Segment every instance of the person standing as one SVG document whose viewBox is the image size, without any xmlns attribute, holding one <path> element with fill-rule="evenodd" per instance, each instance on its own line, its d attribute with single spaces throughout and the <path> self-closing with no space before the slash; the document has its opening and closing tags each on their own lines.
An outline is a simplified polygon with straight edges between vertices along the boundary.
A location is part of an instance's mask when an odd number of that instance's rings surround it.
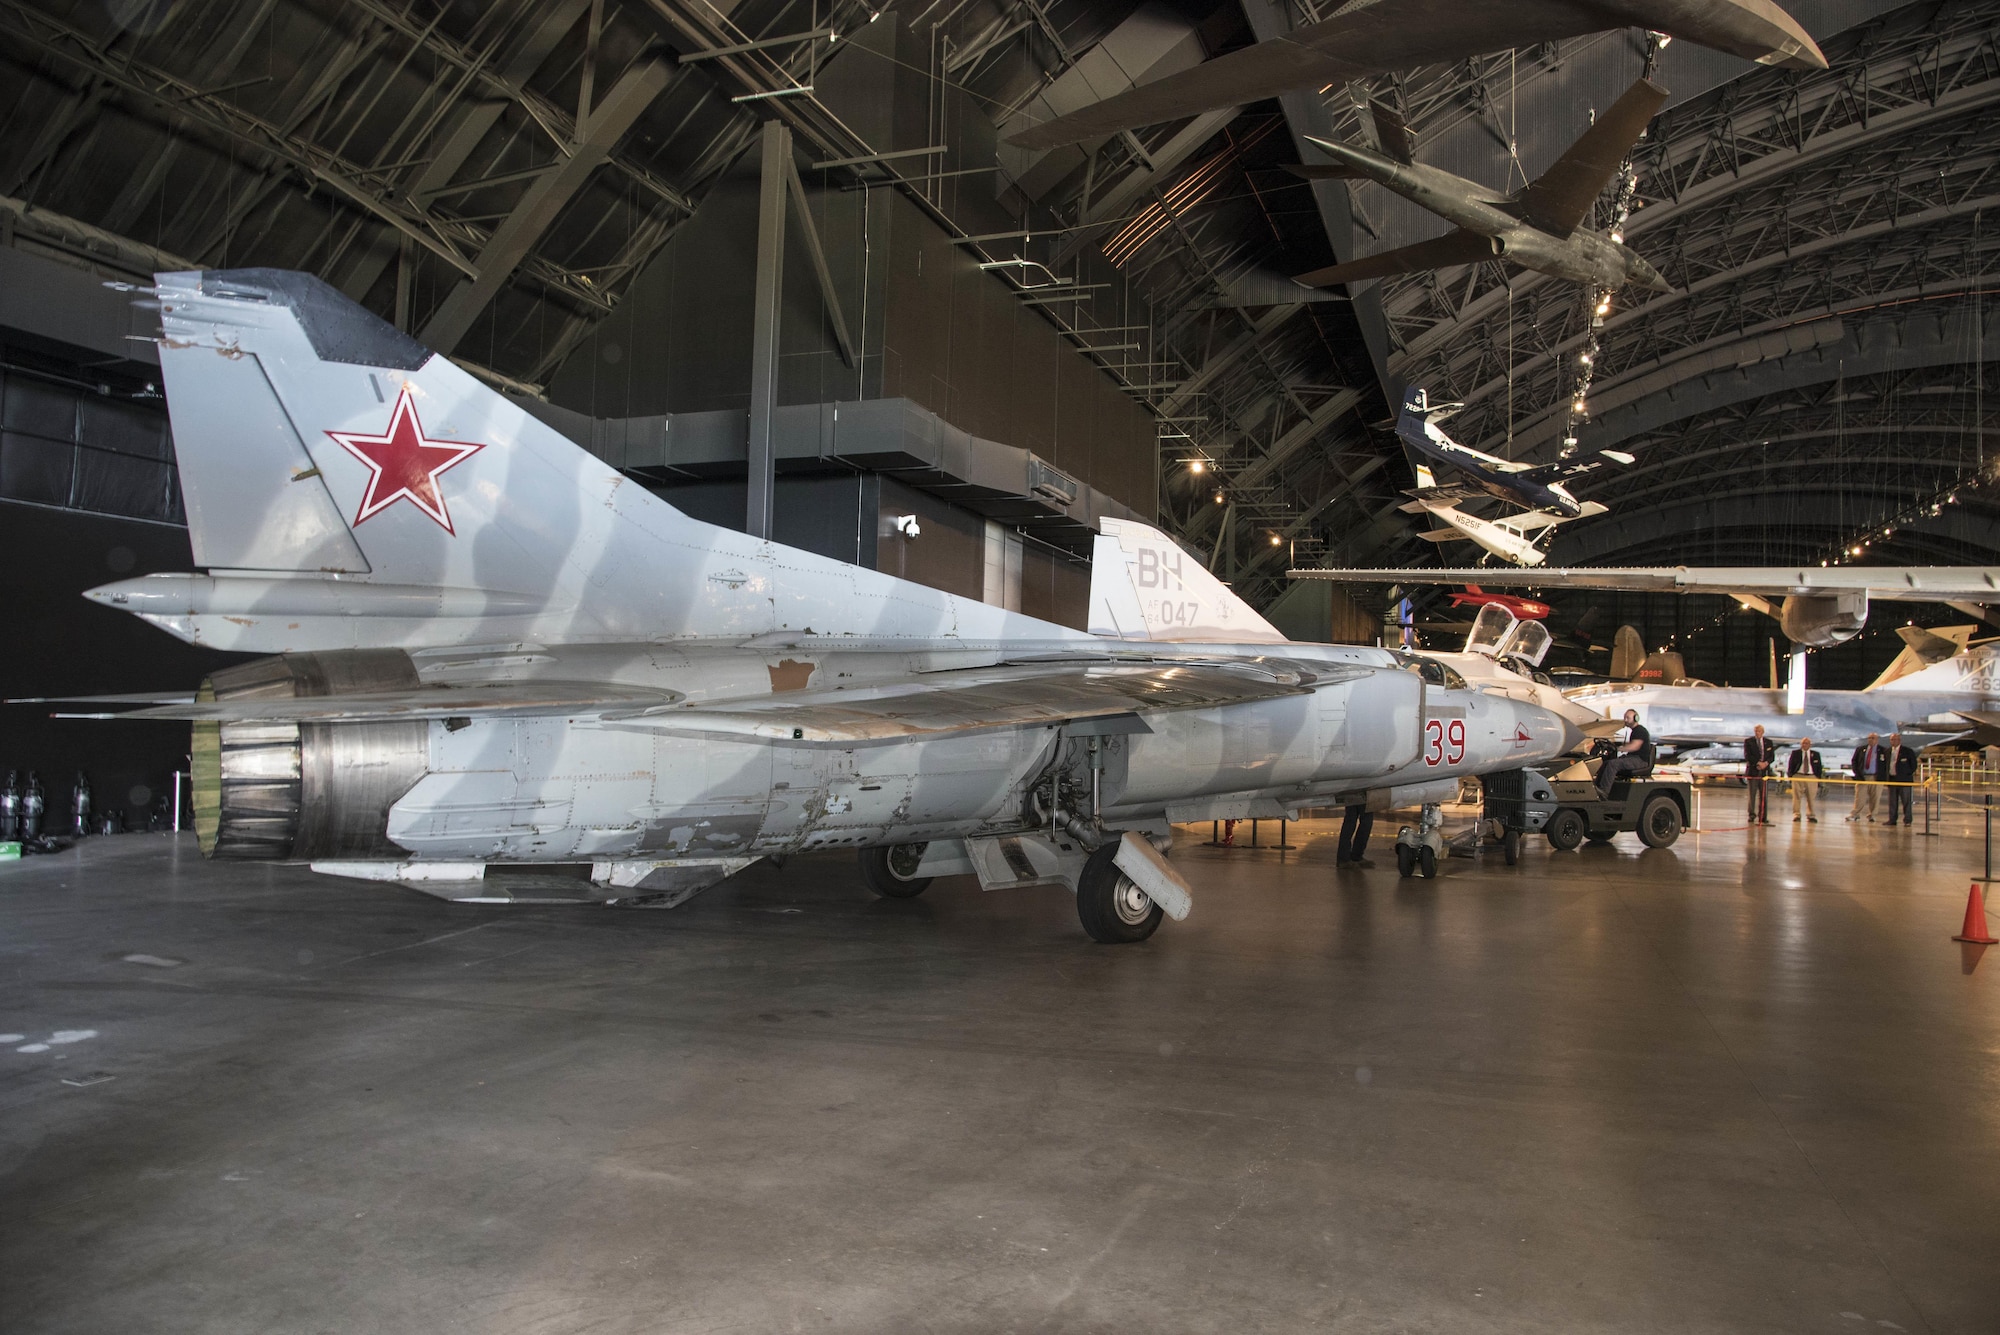
<svg viewBox="0 0 2000 1335">
<path fill-rule="evenodd" d="M 1856 749 L 1850 760 L 1850 767 L 1854 780 L 1853 802 L 1848 822 L 1861 821 L 1865 806 L 1867 822 L 1874 822 L 1878 799 L 1878 784 L 1885 775 L 1887 764 L 1887 753 L 1879 743 L 1879 734 L 1870 732 L 1862 746 Z"/>
<path fill-rule="evenodd" d="M 1368 810 L 1365 802 L 1346 805 L 1337 847 L 1336 866 L 1353 866 L 1369 868 L 1375 865 L 1364 857 L 1374 821 L 1374 813 Z"/>
<path fill-rule="evenodd" d="M 1901 733 L 1891 734 L 1888 742 L 1886 776 L 1891 785 L 1887 789 L 1889 809 L 1888 826 L 1897 825 L 1899 809 L 1906 827 L 1914 824 L 1912 794 L 1919 767 L 1916 749 L 1904 744 Z"/>
<path fill-rule="evenodd" d="M 1812 746 L 1812 738 L 1804 737 L 1787 760 L 1787 774 L 1793 780 L 1790 784 L 1794 814 L 1792 818 L 1793 823 L 1799 823 L 1802 807 L 1808 823 L 1818 823 L 1815 804 L 1817 780 L 1825 778 L 1822 758 Z"/>
<path fill-rule="evenodd" d="M 1769 825 L 1767 797 L 1768 784 L 1776 758 L 1776 744 L 1766 737 L 1764 725 L 1756 725 L 1751 736 L 1744 739 L 1745 773 L 1748 792 L 1748 823 Z"/>
</svg>

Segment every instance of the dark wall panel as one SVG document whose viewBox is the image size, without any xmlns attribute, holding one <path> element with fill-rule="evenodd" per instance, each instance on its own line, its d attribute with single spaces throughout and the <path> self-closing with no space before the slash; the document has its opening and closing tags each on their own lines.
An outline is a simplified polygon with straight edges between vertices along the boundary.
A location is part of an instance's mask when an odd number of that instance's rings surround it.
<svg viewBox="0 0 2000 1335">
<path fill-rule="evenodd" d="M 0 501 L 0 598 L 13 629 L 0 660 L 0 697 L 193 689 L 206 673 L 244 657 L 194 649 L 131 616 L 85 600 L 82 591 L 124 577 L 193 569 L 187 531 L 179 527 L 53 510 Z M 170 789 L 170 774 L 186 765 L 188 725 L 50 719 L 54 706 L 0 705 L 0 775 L 7 769 L 39 770 L 53 811 L 68 812 L 70 787 L 79 768 L 91 777 L 99 809 L 126 809 L 129 820 L 142 827 L 152 800 Z"/>
<path fill-rule="evenodd" d="M 1088 615 L 1090 571 L 1088 566 L 1030 543 L 1023 550 L 1022 587 L 1020 609 L 1022 613 L 1076 629 L 1086 629 Z"/>
<path fill-rule="evenodd" d="M 984 518 L 885 477 L 881 481 L 877 558 L 877 570 L 976 600 L 982 598 L 984 579 Z M 914 540 L 906 538 L 892 526 L 897 515 L 917 515 L 922 533 Z"/>
</svg>

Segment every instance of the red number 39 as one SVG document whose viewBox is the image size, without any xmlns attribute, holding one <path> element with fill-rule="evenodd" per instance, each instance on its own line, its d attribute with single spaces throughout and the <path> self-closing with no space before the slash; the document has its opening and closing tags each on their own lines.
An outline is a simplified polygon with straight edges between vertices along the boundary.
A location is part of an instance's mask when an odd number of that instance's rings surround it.
<svg viewBox="0 0 2000 1335">
<path fill-rule="evenodd" d="M 1427 721 L 1425 761 L 1428 768 L 1443 764 L 1458 765 L 1464 760 L 1466 748 L 1466 731 L 1464 721 L 1459 719 L 1445 720 L 1433 718 Z"/>
</svg>

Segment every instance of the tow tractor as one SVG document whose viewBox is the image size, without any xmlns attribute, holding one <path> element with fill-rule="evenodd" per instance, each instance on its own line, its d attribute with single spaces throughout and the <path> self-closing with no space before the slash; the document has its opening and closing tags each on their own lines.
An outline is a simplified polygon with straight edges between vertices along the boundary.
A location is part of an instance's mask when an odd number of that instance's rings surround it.
<svg viewBox="0 0 2000 1335">
<path fill-rule="evenodd" d="M 1683 780 L 1653 779 L 1649 773 L 1615 781 L 1608 797 L 1601 797 L 1587 762 L 1567 762 L 1485 775 L 1484 821 L 1498 828 L 1505 863 L 1515 865 L 1524 834 L 1542 833 L 1556 851 L 1572 851 L 1585 841 L 1605 841 L 1622 832 L 1637 832 L 1642 843 L 1651 848 L 1665 848 L 1675 843 L 1689 822 L 1692 810 L 1691 784 Z"/>
</svg>

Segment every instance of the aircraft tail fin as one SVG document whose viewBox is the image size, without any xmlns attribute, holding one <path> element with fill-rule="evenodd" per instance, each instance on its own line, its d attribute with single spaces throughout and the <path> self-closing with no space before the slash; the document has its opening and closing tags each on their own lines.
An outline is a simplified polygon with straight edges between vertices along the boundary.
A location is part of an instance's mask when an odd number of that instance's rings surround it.
<svg viewBox="0 0 2000 1335">
<path fill-rule="evenodd" d="M 594 640 L 746 639 L 774 633 L 965 640 L 1081 638 L 1078 632 L 689 518 L 467 373 L 308 274 L 251 269 L 157 274 L 161 355 L 195 562 L 209 573 L 128 580 L 91 592 L 188 640 L 250 652 Z"/>
<path fill-rule="evenodd" d="M 1213 641 L 1235 643 L 1287 642 L 1287 638 L 1164 533 L 1138 522 L 1104 518 L 1094 545 L 1088 628 L 1091 634 L 1133 640 L 1176 641 Z"/>
<path fill-rule="evenodd" d="M 1619 626 L 1614 638 L 1612 656 L 1607 675 L 1616 680 L 1633 680 L 1647 657 L 1643 640 L 1635 627 L 1628 625 Z"/>
<path fill-rule="evenodd" d="M 1977 624 L 1937 628 L 1897 627 L 1897 634 L 1904 642 L 1904 648 L 1885 670 L 1865 689 L 1876 690 L 1898 681 L 1902 681 L 1969 652 L 1971 639 L 1981 628 Z M 1956 675 L 1949 685 L 1940 685 L 1938 689 L 1953 689 L 1956 685 Z"/>
</svg>

